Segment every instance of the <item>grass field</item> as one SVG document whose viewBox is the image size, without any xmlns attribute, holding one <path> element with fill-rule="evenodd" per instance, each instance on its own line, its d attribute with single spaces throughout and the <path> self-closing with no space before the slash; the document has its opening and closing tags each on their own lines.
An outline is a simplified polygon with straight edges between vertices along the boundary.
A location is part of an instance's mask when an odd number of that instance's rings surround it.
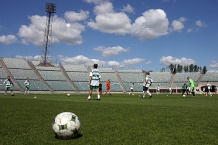
<svg viewBox="0 0 218 145">
<path fill-rule="evenodd" d="M 100 101 L 96 100 L 97 98 L 94 93 L 91 101 L 87 101 L 87 94 L 77 95 L 72 94 L 69 98 L 66 94 L 42 95 L 44 94 L 33 94 L 26 96 L 22 94 L 17 94 L 14 96 L 0 94 L 0 145 L 59 145 L 71 144 L 82 145 L 145 145 L 149 144 L 168 145 L 178 145 L 182 144 L 193 145 L 205 145 L 203 144 L 213 145 L 218 144 L 218 95 L 214 95 L 210 97 L 199 95 L 195 98 L 188 96 L 184 98 L 180 95 L 153 95 L 152 99 L 141 99 L 139 95 L 117 94 L 112 94 L 112 96 L 102 96 Z M 68 111 L 77 114 L 81 123 L 80 134 L 77 138 L 70 140 L 64 140 L 56 139 L 51 127 L 56 115 Z"/>
</svg>

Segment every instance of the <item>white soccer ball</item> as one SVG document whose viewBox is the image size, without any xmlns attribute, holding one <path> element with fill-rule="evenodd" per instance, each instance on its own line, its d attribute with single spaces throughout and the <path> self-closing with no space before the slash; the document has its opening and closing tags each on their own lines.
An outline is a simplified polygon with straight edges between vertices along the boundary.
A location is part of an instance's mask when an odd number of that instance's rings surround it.
<svg viewBox="0 0 218 145">
<path fill-rule="evenodd" d="M 69 97 L 71 94 L 68 93 L 67 96 Z"/>
<path fill-rule="evenodd" d="M 71 112 L 63 112 L 61 113 L 56 116 L 54 121 L 52 125 L 52 128 L 57 138 L 62 139 L 70 139 L 74 138 L 79 134 L 80 126 L 80 122 L 78 116 Z"/>
<path fill-rule="evenodd" d="M 186 95 L 183 95 L 183 97 L 186 97 Z"/>
</svg>

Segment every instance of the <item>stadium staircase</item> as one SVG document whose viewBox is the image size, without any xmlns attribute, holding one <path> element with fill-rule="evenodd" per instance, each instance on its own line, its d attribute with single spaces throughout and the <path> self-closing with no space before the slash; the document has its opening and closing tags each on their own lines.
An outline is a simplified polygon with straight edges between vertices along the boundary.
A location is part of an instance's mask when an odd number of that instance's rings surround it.
<svg viewBox="0 0 218 145">
<path fill-rule="evenodd" d="M 72 81 L 66 72 L 63 66 L 59 63 L 59 67 L 63 75 L 67 81 L 75 91 L 77 94 L 79 91 L 77 87 Z"/>
<path fill-rule="evenodd" d="M 33 63 L 31 61 L 27 60 L 27 62 L 30 67 L 38 78 L 41 82 L 41 83 L 45 85 L 45 86 L 50 92 L 54 92 L 54 91 L 44 80 L 40 74 L 37 70 Z"/>
<path fill-rule="evenodd" d="M 0 63 L 2 67 L 3 70 L 8 77 L 9 75 L 13 83 L 20 91 L 24 91 L 24 90 L 20 85 L 15 79 L 11 73 L 6 65 L 2 59 L 0 59 Z"/>
<path fill-rule="evenodd" d="M 172 87 L 173 84 L 175 79 L 174 79 L 176 74 L 172 74 L 170 80 L 170 86 Z"/>
<path fill-rule="evenodd" d="M 119 74 L 118 71 L 115 70 L 116 77 L 119 84 L 123 92 L 126 93 L 126 90 L 123 84 Z"/>
<path fill-rule="evenodd" d="M 204 76 L 204 74 L 201 74 L 197 81 L 197 85 L 199 85 L 199 84 L 202 80 L 202 79 Z"/>
</svg>

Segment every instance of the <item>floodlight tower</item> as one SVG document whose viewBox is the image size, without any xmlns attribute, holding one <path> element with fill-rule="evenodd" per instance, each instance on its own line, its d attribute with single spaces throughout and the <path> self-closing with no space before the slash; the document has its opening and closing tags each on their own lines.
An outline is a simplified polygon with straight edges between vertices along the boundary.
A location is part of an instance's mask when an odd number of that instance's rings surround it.
<svg viewBox="0 0 218 145">
<path fill-rule="evenodd" d="M 56 5 L 52 3 L 46 3 L 46 9 L 47 15 L 46 26 L 44 34 L 44 41 L 43 45 L 45 49 L 44 52 L 43 57 L 42 55 L 43 59 L 43 62 L 40 63 L 40 65 L 46 66 L 50 63 L 47 62 L 47 57 L 49 44 L 52 40 L 52 29 L 53 15 L 56 11 Z"/>
</svg>

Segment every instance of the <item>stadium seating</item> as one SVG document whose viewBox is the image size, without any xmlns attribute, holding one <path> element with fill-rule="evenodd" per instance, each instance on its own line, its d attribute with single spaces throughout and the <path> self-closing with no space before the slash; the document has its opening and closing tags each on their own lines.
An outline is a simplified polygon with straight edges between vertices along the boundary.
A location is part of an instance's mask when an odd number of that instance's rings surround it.
<svg viewBox="0 0 218 145">
<path fill-rule="evenodd" d="M 15 85 L 13 89 L 18 91 L 22 87 L 23 91 L 25 89 L 24 82 L 28 76 L 30 78 L 31 90 L 34 91 L 78 91 L 85 92 L 89 90 L 89 86 L 88 82 L 89 78 L 90 67 L 83 65 L 67 65 L 55 64 L 54 67 L 48 67 L 38 66 L 39 61 L 27 61 L 23 59 L 9 58 L 2 58 L 0 65 L 0 78 L 1 84 L 6 79 L 7 75 L 5 71 L 9 71 L 10 73 L 16 81 L 21 87 L 18 87 Z M 98 67 L 101 74 L 102 89 L 106 92 L 106 83 L 110 78 L 111 84 L 111 92 L 124 92 L 123 87 L 128 92 L 130 91 L 130 87 L 134 82 L 134 91 L 141 92 L 145 76 L 143 70 L 115 70 L 111 68 Z M 203 84 L 208 81 L 211 82 L 218 82 L 218 72 L 208 72 L 204 75 L 201 76 L 201 74 L 197 72 L 181 73 L 177 73 L 173 75 L 169 72 L 150 72 L 151 77 L 153 78 L 153 82 L 150 88 L 151 90 L 155 90 L 158 84 L 162 88 L 167 89 L 171 84 L 173 88 L 180 88 L 184 82 L 188 82 L 187 77 L 192 78 L 196 83 L 200 80 Z M 4 86 L 0 86 L 0 90 L 4 90 Z"/>
</svg>

